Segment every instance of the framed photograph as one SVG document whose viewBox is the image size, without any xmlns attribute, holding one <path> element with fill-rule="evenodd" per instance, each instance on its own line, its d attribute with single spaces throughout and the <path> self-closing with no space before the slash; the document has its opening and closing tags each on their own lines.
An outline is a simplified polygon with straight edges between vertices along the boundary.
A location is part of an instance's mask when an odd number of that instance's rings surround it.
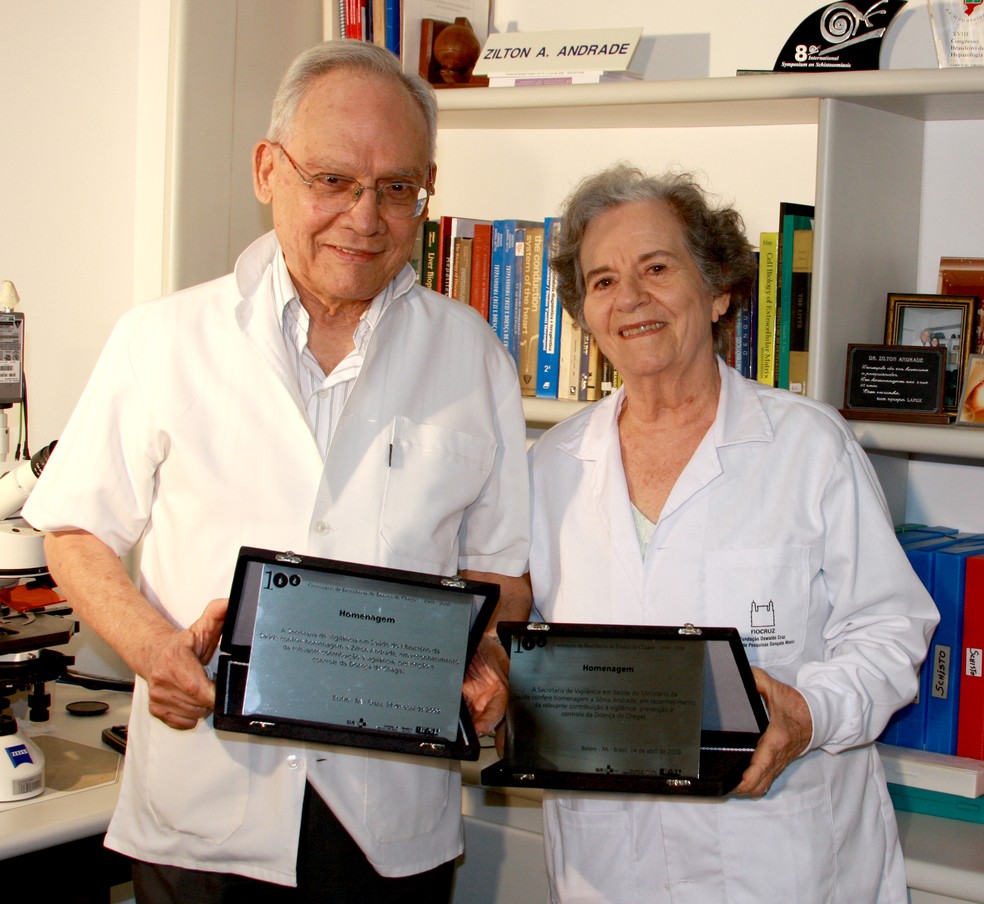
<svg viewBox="0 0 984 904">
<path fill-rule="evenodd" d="M 984 427 L 984 354 L 971 354 L 967 360 L 966 373 L 960 398 L 960 405 L 957 413 L 956 424 Z"/>
<path fill-rule="evenodd" d="M 944 411 L 956 415 L 959 393 L 962 386 L 966 363 L 970 354 L 973 338 L 974 296 L 915 294 L 892 294 L 888 295 L 885 337 L 885 345 L 932 348 L 940 347 L 945 349 L 945 373 L 943 399 Z"/>
</svg>

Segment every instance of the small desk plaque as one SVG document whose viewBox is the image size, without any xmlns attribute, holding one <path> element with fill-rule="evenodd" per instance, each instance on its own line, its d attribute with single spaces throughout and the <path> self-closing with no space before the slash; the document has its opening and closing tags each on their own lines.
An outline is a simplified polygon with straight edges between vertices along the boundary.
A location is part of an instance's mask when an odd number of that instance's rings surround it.
<svg viewBox="0 0 984 904">
<path fill-rule="evenodd" d="M 943 399 L 945 364 L 945 349 L 937 347 L 898 346 L 851 344 L 848 348 L 844 408 L 840 411 L 846 418 L 944 424 L 949 423 L 950 418 L 943 410 Z"/>
</svg>

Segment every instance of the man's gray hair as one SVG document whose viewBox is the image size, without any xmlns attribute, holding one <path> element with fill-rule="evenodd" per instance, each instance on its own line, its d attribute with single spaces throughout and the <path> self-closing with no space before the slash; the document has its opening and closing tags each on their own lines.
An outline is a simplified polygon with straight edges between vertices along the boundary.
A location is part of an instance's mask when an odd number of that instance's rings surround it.
<svg viewBox="0 0 984 904">
<path fill-rule="evenodd" d="M 288 138 L 298 107 L 311 84 L 325 74 L 338 70 L 356 71 L 374 74 L 389 79 L 403 87 L 419 107 L 426 123 L 428 134 L 428 163 L 435 163 L 437 127 L 437 103 L 433 88 L 419 76 L 404 73 L 396 56 L 381 46 L 361 41 L 341 39 L 324 42 L 304 52 L 294 60 L 284 77 L 274 98 L 267 140 L 283 144 Z"/>
</svg>

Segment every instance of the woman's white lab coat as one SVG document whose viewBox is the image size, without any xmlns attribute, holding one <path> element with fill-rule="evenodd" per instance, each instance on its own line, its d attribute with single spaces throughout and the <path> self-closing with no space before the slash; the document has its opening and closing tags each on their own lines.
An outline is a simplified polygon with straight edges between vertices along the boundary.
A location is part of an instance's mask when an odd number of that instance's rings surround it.
<svg viewBox="0 0 984 904">
<path fill-rule="evenodd" d="M 558 902 L 661 902 L 715 904 L 906 902 L 905 878 L 893 811 L 874 741 L 892 713 L 916 693 L 916 665 L 923 659 L 938 614 L 899 546 L 871 465 L 838 415 L 824 404 L 746 380 L 719 362 L 723 385 L 714 424 L 671 491 L 644 557 L 640 552 L 621 462 L 617 430 L 621 392 L 551 429 L 532 448 L 533 524 L 531 567 L 535 606 L 546 621 L 676 625 L 737 626 L 751 662 L 803 692 L 815 725 L 808 752 L 791 764 L 763 799 L 706 799 L 548 794 L 543 810 L 552 898 Z"/>
</svg>

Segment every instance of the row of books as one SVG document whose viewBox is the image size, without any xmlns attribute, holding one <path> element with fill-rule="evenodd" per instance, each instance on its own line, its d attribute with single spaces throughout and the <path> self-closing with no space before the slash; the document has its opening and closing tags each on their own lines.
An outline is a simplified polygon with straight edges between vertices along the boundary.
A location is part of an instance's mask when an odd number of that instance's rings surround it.
<svg viewBox="0 0 984 904">
<path fill-rule="evenodd" d="M 883 743 L 925 751 L 984 760 L 984 572 L 984 534 L 969 534 L 945 527 L 903 526 L 896 532 L 914 570 L 930 593 L 940 612 L 940 621 L 932 637 L 927 658 L 920 672 L 919 692 L 916 700 L 895 714 L 880 739 Z"/>
<path fill-rule="evenodd" d="M 516 219 L 486 220 L 449 216 L 423 222 L 411 261 L 423 285 L 473 307 L 486 319 L 515 362 L 523 396 L 593 402 L 619 386 L 618 376 L 599 350 L 596 341 L 561 307 L 554 274 L 548 265 L 550 250 L 556 243 L 560 225 L 558 217 L 539 221 Z"/>
<path fill-rule="evenodd" d="M 554 277 L 548 263 L 561 221 L 555 217 L 540 221 L 517 219 L 485 220 L 448 215 L 422 223 L 412 260 L 422 284 L 477 309 L 488 321 L 515 361 L 524 396 L 594 401 L 620 385 L 617 372 L 599 351 L 594 340 L 559 305 Z M 782 203 L 779 214 L 779 231 L 760 234 L 759 271 L 750 305 L 743 308 L 731 322 L 726 360 L 746 377 L 806 394 L 810 288 L 812 264 L 813 206 Z"/>
</svg>

